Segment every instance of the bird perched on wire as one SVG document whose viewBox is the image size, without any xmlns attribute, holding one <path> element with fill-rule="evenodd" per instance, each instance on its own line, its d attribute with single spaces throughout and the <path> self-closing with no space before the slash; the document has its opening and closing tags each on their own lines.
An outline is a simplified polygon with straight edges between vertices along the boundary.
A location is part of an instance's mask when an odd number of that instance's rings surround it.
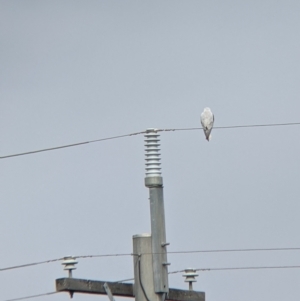
<svg viewBox="0 0 300 301">
<path fill-rule="evenodd" d="M 206 107 L 202 113 L 201 116 L 201 123 L 203 127 L 203 128 L 206 138 L 207 141 L 210 141 L 211 137 L 211 132 L 213 127 L 214 121 L 214 116 L 210 109 L 211 108 Z"/>
</svg>

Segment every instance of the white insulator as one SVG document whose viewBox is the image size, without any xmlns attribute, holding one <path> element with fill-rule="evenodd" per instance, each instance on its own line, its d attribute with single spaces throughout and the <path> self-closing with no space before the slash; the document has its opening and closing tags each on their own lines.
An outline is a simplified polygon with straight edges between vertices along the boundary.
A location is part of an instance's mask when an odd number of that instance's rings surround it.
<svg viewBox="0 0 300 301">
<path fill-rule="evenodd" d="M 198 275 L 195 270 L 196 269 L 189 268 L 187 269 L 185 269 L 185 274 L 184 272 L 183 277 L 186 277 L 185 282 L 195 282 L 198 281 L 194 278 L 198 276 Z"/>
<path fill-rule="evenodd" d="M 74 259 L 76 258 L 71 256 L 67 256 L 65 257 L 64 258 L 64 262 L 63 260 L 62 265 L 65 265 L 64 270 L 67 270 L 69 273 L 69 277 L 72 277 L 72 270 L 75 270 L 76 269 L 75 265 L 79 262 Z"/>
<path fill-rule="evenodd" d="M 186 270 L 185 268 L 185 274 L 184 272 L 183 277 L 186 277 L 185 282 L 188 282 L 189 284 L 189 290 L 192 291 L 193 289 L 193 282 L 194 282 L 198 281 L 194 278 L 198 276 L 198 274 L 197 274 L 195 269 L 191 268 L 187 268 Z"/>
<path fill-rule="evenodd" d="M 185 273 L 181 276 L 186 277 L 184 281 L 185 282 L 196 282 L 198 281 L 194 278 L 198 276 L 199 276 L 196 272 L 196 270 L 189 268 L 185 270 L 184 269 Z"/>
<path fill-rule="evenodd" d="M 146 177 L 154 177 L 161 176 L 160 150 L 159 145 L 160 147 L 160 138 L 159 140 L 160 135 L 158 134 L 156 129 L 146 129 L 145 140 L 145 149 L 146 171 Z"/>
</svg>

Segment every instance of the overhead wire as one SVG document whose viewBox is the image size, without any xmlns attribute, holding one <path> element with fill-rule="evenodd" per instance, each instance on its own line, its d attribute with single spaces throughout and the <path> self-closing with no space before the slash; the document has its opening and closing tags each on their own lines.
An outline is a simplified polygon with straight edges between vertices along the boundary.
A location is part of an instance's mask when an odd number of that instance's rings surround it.
<svg viewBox="0 0 300 301">
<path fill-rule="evenodd" d="M 283 266 L 261 266 L 235 267 L 230 267 L 212 268 L 198 268 L 193 270 L 198 271 L 205 272 L 208 271 L 220 271 L 239 270 L 252 270 L 271 269 L 293 269 L 300 268 L 300 265 L 285 265 Z M 180 270 L 176 271 L 173 271 L 168 273 L 168 274 L 172 274 L 181 273 L 185 272 L 185 270 Z"/>
<path fill-rule="evenodd" d="M 134 254 L 130 253 L 121 253 L 117 254 L 118 253 L 114 254 L 107 254 L 91 255 L 85 255 L 73 256 L 78 259 L 79 258 L 85 259 L 86 258 L 92 258 L 109 257 L 116 257 L 131 256 Z"/>
<path fill-rule="evenodd" d="M 52 259 L 48 260 L 35 262 L 26 264 L 24 264 L 13 266 L 8 267 L 4 268 L 0 268 L 0 271 L 3 271 L 15 269 L 28 267 L 38 265 L 54 262 L 59 261 L 64 259 L 62 258 L 55 258 L 57 259 Z"/>
<path fill-rule="evenodd" d="M 183 254 L 202 253 L 217 253 L 236 252 L 250 252 L 269 251 L 299 251 L 300 249 L 300 247 L 288 247 L 284 248 L 257 248 L 231 249 L 215 249 L 201 250 L 181 251 L 169 251 L 166 253 L 171 254 Z"/>
<path fill-rule="evenodd" d="M 43 152 L 55 150 L 72 147 L 83 145 L 91 143 L 99 142 L 103 141 L 117 139 L 132 136 L 142 134 L 146 132 L 144 130 L 143 132 L 139 132 L 135 133 L 127 134 L 122 135 L 114 136 L 103 138 L 92 140 L 76 143 L 65 145 L 55 147 L 47 148 L 31 151 L 20 153 L 9 155 L 4 156 L 0 156 L 0 159 L 2 159 L 20 156 L 33 154 Z"/>
<path fill-rule="evenodd" d="M 57 293 L 59 292 L 53 291 L 55 292 L 51 292 L 40 294 L 28 296 L 16 298 L 4 300 L 5 301 L 16 301 L 28 299 L 39 297 L 47 296 L 52 295 Z"/>
<path fill-rule="evenodd" d="M 267 124 L 263 124 L 247 125 L 243 125 L 225 126 L 218 126 L 212 128 L 214 129 L 225 129 L 244 128 L 263 127 L 285 126 L 287 126 L 300 125 L 300 122 L 294 122 L 292 123 L 285 123 Z M 178 131 L 186 131 L 199 130 L 203 130 L 203 128 L 201 127 L 193 127 L 189 128 L 183 128 L 165 129 L 158 129 L 157 132 L 161 132 Z"/>
<path fill-rule="evenodd" d="M 55 262 L 64 260 L 64 257 L 60 257 L 62 258 L 57 258 L 43 261 L 39 261 L 25 264 L 18 265 L 2 268 L 0 268 L 0 272 L 3 271 L 15 269 L 28 267 L 38 265 Z M 128 256 L 132 256 L 132 253 L 125 253 L 121 254 L 108 254 L 90 255 L 84 255 L 74 256 L 74 258 L 78 259 L 92 258 L 109 257 Z"/>
<path fill-rule="evenodd" d="M 65 145 L 53 147 L 41 149 L 25 152 L 8 155 L 0 156 L 0 159 L 4 159 L 21 156 L 34 154 L 44 152 L 67 148 L 88 144 L 92 143 L 99 142 L 127 137 L 144 134 L 148 131 L 143 131 L 139 132 L 136 132 L 122 135 L 114 136 L 103 138 L 92 140 Z M 300 122 L 294 122 L 292 123 L 286 123 L 264 124 L 244 125 L 222 126 L 218 126 L 214 127 L 214 129 L 224 129 L 245 128 L 264 127 L 285 126 L 289 126 L 300 125 Z M 166 132 L 183 131 L 202 130 L 202 127 L 194 127 L 190 128 L 177 128 L 155 129 L 156 132 Z"/>
<path fill-rule="evenodd" d="M 183 254 L 204 253 L 218 253 L 241 252 L 264 252 L 269 251 L 267 252 L 274 251 L 300 251 L 300 247 L 287 247 L 283 248 L 262 248 L 228 249 L 217 249 L 199 250 L 177 251 L 168 251 L 167 254 Z M 57 258 L 47 260 L 34 262 L 30 263 L 0 268 L 0 272 L 15 269 L 28 267 L 38 265 L 55 262 L 64 260 L 64 256 L 63 257 Z M 113 257 L 134 256 L 138 256 L 141 254 L 127 253 L 113 253 L 109 254 L 84 255 L 73 256 L 74 258 L 79 259 L 97 258 L 108 257 Z M 142 253 L 144 255 L 160 254 L 158 253 L 154 253 Z"/>
<path fill-rule="evenodd" d="M 112 281 L 115 283 L 120 283 L 134 280 L 134 278 L 129 278 L 120 280 L 116 281 Z"/>
</svg>

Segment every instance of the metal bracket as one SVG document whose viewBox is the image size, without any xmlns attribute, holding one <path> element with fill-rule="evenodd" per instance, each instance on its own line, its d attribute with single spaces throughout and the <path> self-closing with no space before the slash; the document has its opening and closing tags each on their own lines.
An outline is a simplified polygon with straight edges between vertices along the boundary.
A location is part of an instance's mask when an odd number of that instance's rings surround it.
<svg viewBox="0 0 300 301">
<path fill-rule="evenodd" d="M 109 287 L 107 283 L 105 282 L 103 286 L 105 290 L 107 295 L 109 296 L 107 297 L 111 300 L 109 301 L 115 301 L 115 300 Z"/>
</svg>

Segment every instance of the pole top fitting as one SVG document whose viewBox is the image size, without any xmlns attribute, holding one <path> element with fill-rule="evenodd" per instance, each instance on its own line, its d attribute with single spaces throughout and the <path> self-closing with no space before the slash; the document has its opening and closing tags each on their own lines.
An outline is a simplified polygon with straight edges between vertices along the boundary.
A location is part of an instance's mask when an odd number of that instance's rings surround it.
<svg viewBox="0 0 300 301">
<path fill-rule="evenodd" d="M 189 284 L 189 290 L 193 290 L 192 284 L 193 282 L 197 282 L 198 281 L 194 278 L 198 276 L 198 274 L 197 274 L 195 269 L 191 268 L 187 268 L 186 270 L 185 268 L 185 274 L 184 272 L 183 277 L 186 277 L 185 282 L 188 282 Z"/>
<path fill-rule="evenodd" d="M 76 269 L 75 265 L 79 262 L 75 260 L 75 257 L 71 256 L 67 256 L 65 257 L 64 258 L 64 259 L 62 263 L 62 265 L 65 265 L 64 270 L 68 271 L 70 279 L 71 277 L 72 279 L 72 270 L 75 270 Z"/>
</svg>

